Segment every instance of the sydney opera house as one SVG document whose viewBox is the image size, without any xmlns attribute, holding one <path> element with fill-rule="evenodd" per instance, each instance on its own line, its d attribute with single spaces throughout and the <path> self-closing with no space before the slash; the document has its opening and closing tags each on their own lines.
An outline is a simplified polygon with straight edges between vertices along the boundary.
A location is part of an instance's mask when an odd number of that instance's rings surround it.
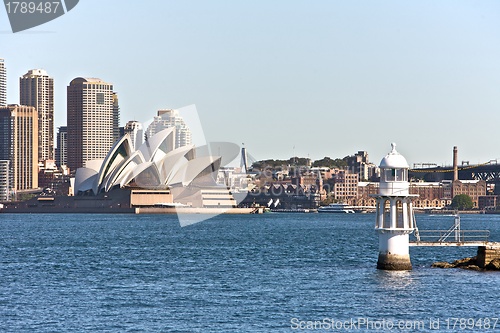
<svg viewBox="0 0 500 333">
<path fill-rule="evenodd" d="M 230 143 L 214 143 L 197 148 L 193 144 L 176 148 L 175 142 L 176 128 L 170 127 L 160 131 L 147 139 L 138 149 L 134 149 L 130 135 L 126 134 L 113 145 L 104 160 L 95 160 L 86 162 L 85 167 L 77 169 L 72 185 L 74 197 L 41 197 L 28 201 L 26 207 L 17 207 L 30 211 L 71 212 L 168 212 L 169 209 L 177 212 L 181 209 L 192 210 L 201 209 L 201 212 L 211 209 L 227 210 L 235 209 L 243 197 L 236 200 L 229 188 L 215 184 L 219 168 L 236 158 L 239 152 L 238 146 Z M 212 156 L 211 151 L 217 151 L 217 156 Z"/>
<path fill-rule="evenodd" d="M 76 173 L 74 189 L 75 193 L 89 193 L 95 195 L 102 192 L 107 192 L 117 187 L 121 188 L 132 186 L 147 189 L 164 189 L 178 185 L 187 186 L 212 174 L 220 165 L 220 157 L 205 156 L 196 158 L 196 149 L 193 144 L 175 149 L 175 127 L 171 127 L 161 131 L 150 138 L 136 150 L 133 149 L 130 136 L 127 134 L 115 143 L 108 153 L 104 161 L 98 160 L 86 162 L 86 168 L 79 168 Z"/>
</svg>

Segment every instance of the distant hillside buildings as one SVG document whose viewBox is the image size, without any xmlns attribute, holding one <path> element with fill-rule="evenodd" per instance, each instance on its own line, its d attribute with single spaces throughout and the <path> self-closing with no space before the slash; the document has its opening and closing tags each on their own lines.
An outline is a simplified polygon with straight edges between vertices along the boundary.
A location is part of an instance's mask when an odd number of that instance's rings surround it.
<svg viewBox="0 0 500 333">
<path fill-rule="evenodd" d="M 364 151 L 358 151 L 356 154 L 347 158 L 348 171 L 353 174 L 357 174 L 360 181 L 365 181 L 373 178 L 378 167 L 374 164 L 369 162 L 368 157 L 368 152 Z"/>
<path fill-rule="evenodd" d="M 316 208 L 320 203 L 341 202 L 360 207 L 375 207 L 376 202 L 372 195 L 377 194 L 379 185 L 378 177 L 380 177 L 378 167 L 368 161 L 368 154 L 360 150 L 357 154 L 345 158 L 348 162 L 345 168 L 314 167 L 285 165 L 268 168 L 264 166 L 252 172 L 252 180 L 247 183 L 251 193 L 246 200 L 247 204 L 251 202 L 267 205 L 268 203 L 276 209 Z M 413 202 L 414 207 L 424 209 L 441 209 L 450 205 L 454 196 L 461 194 L 466 194 L 471 197 L 475 208 L 497 207 L 497 197 L 489 194 L 484 180 L 456 180 L 452 181 L 428 182 L 413 180 L 410 184 L 410 193 L 420 195 Z"/>
<path fill-rule="evenodd" d="M 483 198 L 488 196 L 486 182 L 482 180 L 457 180 L 453 181 L 430 182 L 416 181 L 410 182 L 410 194 L 419 194 L 418 198 L 414 199 L 413 203 L 414 207 L 429 209 L 433 208 L 440 209 L 449 206 L 452 202 L 453 197 L 460 194 L 465 194 L 471 197 L 474 204 L 474 208 L 484 209 L 489 206 L 482 202 Z M 349 204 L 363 206 L 374 206 L 375 200 L 369 196 L 378 192 L 378 182 L 365 182 L 359 184 L 358 188 L 359 192 L 358 198 L 349 201 Z"/>
<path fill-rule="evenodd" d="M 336 201 L 342 201 L 352 199 L 358 197 L 358 187 L 359 173 L 351 173 L 346 170 L 339 170 L 333 177 L 333 189 L 331 189 L 331 197 Z"/>
</svg>

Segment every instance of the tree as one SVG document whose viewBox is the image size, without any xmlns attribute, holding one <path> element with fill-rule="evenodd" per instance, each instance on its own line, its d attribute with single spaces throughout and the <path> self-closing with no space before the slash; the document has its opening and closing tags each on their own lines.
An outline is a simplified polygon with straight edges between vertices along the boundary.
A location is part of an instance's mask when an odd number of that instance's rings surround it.
<svg viewBox="0 0 500 333">
<path fill-rule="evenodd" d="M 469 196 L 465 194 L 459 194 L 454 197 L 451 204 L 452 208 L 460 210 L 469 210 L 473 208 L 474 204 L 470 196 Z"/>
<path fill-rule="evenodd" d="M 334 166 L 335 165 L 333 160 L 329 157 L 324 157 L 324 158 L 314 161 L 312 165 L 314 167 L 326 167 L 333 168 Z"/>
<path fill-rule="evenodd" d="M 313 167 L 320 167 L 339 168 L 341 169 L 347 166 L 346 157 L 342 159 L 338 158 L 334 159 L 332 159 L 329 157 L 324 157 L 323 159 L 317 160 L 313 163 Z"/>
</svg>

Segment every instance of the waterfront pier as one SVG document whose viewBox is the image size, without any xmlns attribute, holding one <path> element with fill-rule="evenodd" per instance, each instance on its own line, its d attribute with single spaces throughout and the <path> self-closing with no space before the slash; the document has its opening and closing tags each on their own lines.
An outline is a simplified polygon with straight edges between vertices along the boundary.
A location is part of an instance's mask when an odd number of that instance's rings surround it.
<svg viewBox="0 0 500 333">
<path fill-rule="evenodd" d="M 409 246 L 423 246 L 427 247 L 431 246 L 450 247 L 477 247 L 478 249 L 475 261 L 477 266 L 484 269 L 491 261 L 500 258 L 500 242 L 490 242 L 489 237 L 490 233 L 489 230 L 465 230 L 461 229 L 460 216 L 457 212 L 454 217 L 454 222 L 451 228 L 447 230 L 419 230 L 415 222 L 415 229 L 414 233 L 415 237 L 415 241 L 410 241 Z"/>
</svg>

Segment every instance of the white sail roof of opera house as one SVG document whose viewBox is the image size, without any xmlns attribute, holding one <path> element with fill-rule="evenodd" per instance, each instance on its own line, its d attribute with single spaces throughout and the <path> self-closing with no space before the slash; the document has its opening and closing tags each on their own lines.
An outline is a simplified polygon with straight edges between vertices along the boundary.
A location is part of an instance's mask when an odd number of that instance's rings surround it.
<svg viewBox="0 0 500 333">
<path fill-rule="evenodd" d="M 86 163 L 86 167 L 77 169 L 75 180 L 75 194 L 82 193 L 91 193 L 95 195 L 101 192 L 107 192 L 116 187 L 132 186 L 147 189 L 165 189 L 171 186 L 187 186 L 197 179 L 205 179 L 209 175 L 219 169 L 221 161 L 221 157 L 211 156 L 204 156 L 196 157 L 196 148 L 192 145 L 175 148 L 175 127 L 170 127 L 159 132 L 144 142 L 138 149 L 134 150 L 130 135 L 126 134 L 113 145 L 104 160 L 98 160 Z"/>
</svg>

